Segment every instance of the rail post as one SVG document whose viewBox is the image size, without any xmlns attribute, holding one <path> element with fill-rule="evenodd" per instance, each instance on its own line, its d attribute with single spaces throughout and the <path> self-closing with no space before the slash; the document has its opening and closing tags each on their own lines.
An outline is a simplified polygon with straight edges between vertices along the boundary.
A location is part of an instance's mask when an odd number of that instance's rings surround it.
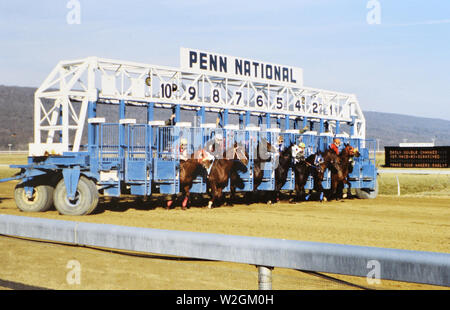
<svg viewBox="0 0 450 310">
<path fill-rule="evenodd" d="M 261 266 L 257 266 L 258 270 L 258 289 L 261 290 L 272 290 L 272 271 L 273 267 Z"/>
</svg>

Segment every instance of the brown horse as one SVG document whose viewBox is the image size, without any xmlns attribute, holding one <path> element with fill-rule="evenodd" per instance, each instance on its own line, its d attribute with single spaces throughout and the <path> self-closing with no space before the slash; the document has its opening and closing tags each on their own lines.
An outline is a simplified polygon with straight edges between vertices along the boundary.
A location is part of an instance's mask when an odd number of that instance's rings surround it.
<svg viewBox="0 0 450 310">
<path fill-rule="evenodd" d="M 247 172 L 248 156 L 246 157 L 238 154 L 246 153 L 242 150 L 242 146 L 235 143 L 233 150 L 227 150 L 223 154 L 223 158 L 218 158 L 213 161 L 211 169 L 208 176 L 208 186 L 210 191 L 211 199 L 208 204 L 208 208 L 212 208 L 214 206 L 219 206 L 222 204 L 223 194 L 223 189 L 230 183 L 231 200 L 235 199 L 234 198 L 236 187 L 243 188 L 243 182 L 239 175 L 238 171 Z M 231 152 L 231 158 L 226 158 L 226 155 Z"/>
<path fill-rule="evenodd" d="M 348 180 L 348 176 L 353 170 L 353 157 L 359 157 L 360 155 L 359 151 L 351 146 L 350 144 L 344 144 L 344 149 L 340 152 L 339 156 L 339 160 L 340 168 L 342 172 L 342 175 L 337 174 L 332 172 L 332 188 L 335 188 L 336 190 L 334 193 L 336 200 L 337 200 L 343 197 L 343 190 L 346 183 L 348 187 L 347 194 L 351 197 L 351 185 Z"/>
<path fill-rule="evenodd" d="M 192 154 L 190 159 L 184 160 L 180 160 L 179 184 L 182 196 L 184 197 L 181 206 L 182 206 L 182 210 L 186 210 L 190 201 L 190 189 L 192 188 L 193 182 L 198 176 L 202 176 L 206 181 L 206 172 L 210 165 L 212 161 L 204 156 L 201 150 L 197 152 Z M 167 201 L 167 209 L 170 209 L 174 202 L 174 199 Z"/>
<path fill-rule="evenodd" d="M 332 175 L 334 174 L 338 175 L 342 174 L 341 168 L 339 164 L 340 159 L 334 151 L 330 150 L 326 150 L 325 152 L 318 152 L 317 154 L 313 154 L 308 157 L 305 162 L 309 168 L 309 172 L 312 176 L 314 181 L 313 190 L 320 193 L 320 201 L 323 201 L 325 191 L 322 184 L 324 177 L 326 169 L 330 170 Z M 303 187 L 306 183 L 307 179 L 308 175 L 302 180 Z M 311 193 L 305 196 L 305 200 L 309 200 Z M 298 185 L 300 188 L 301 184 Z"/>
</svg>

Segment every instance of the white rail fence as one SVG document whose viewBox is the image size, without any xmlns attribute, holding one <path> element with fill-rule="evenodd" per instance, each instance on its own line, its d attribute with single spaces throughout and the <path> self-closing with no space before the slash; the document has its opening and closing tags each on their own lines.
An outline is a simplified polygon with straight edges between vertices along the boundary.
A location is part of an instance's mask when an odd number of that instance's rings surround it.
<svg viewBox="0 0 450 310">
<path fill-rule="evenodd" d="M 252 237 L 141 228 L 103 224 L 98 224 L 7 215 L 2 214 L 0 218 L 0 234 L 58 242 L 76 245 L 98 247 L 191 258 L 251 264 L 259 267 L 259 289 L 271 289 L 271 271 L 274 267 L 366 277 L 371 274 L 373 266 L 379 266 L 378 279 L 384 279 L 444 286 L 450 286 L 450 254 L 347 245 Z"/>
</svg>

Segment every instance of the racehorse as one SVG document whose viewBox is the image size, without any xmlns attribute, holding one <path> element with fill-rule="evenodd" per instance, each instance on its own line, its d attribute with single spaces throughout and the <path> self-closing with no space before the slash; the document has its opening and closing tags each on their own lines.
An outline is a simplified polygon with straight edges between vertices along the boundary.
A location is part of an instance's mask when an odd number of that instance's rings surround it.
<svg viewBox="0 0 450 310">
<path fill-rule="evenodd" d="M 302 198 L 301 197 L 306 194 L 304 188 L 310 174 L 313 178 L 313 190 L 320 194 L 320 201 L 324 201 L 324 189 L 322 183 L 326 169 L 329 169 L 333 173 L 340 174 L 339 157 L 332 151 L 328 150 L 324 152 L 318 152 L 307 157 L 304 161 L 300 161 L 294 165 L 296 195 L 296 199 Z M 311 194 L 305 195 L 305 200 L 310 200 Z"/>
<path fill-rule="evenodd" d="M 296 156 L 298 151 L 298 147 L 292 142 L 289 146 L 280 152 L 279 151 L 278 162 L 276 163 L 275 176 L 275 189 L 274 194 L 275 202 L 278 202 L 279 200 L 281 188 L 283 187 L 286 182 L 289 169 L 293 166 L 293 160 Z"/>
<path fill-rule="evenodd" d="M 233 152 L 234 150 L 233 160 L 236 161 L 236 169 L 231 169 L 230 174 L 230 198 L 227 205 L 233 205 L 234 199 L 235 201 L 236 188 L 242 189 L 245 185 L 242 179 L 239 174 L 239 171 L 246 173 L 248 169 L 247 169 L 249 161 L 249 154 L 245 150 L 244 146 L 235 142 Z"/>
<path fill-rule="evenodd" d="M 208 187 L 210 191 L 211 199 L 208 204 L 208 208 L 212 208 L 214 206 L 219 206 L 222 204 L 223 194 L 223 190 L 227 185 L 230 180 L 230 184 L 231 198 L 234 198 L 235 191 L 236 187 L 243 187 L 243 182 L 238 173 L 240 171 L 245 173 L 247 170 L 248 158 L 243 158 L 238 155 L 243 152 L 242 145 L 235 144 L 232 150 L 229 149 L 223 153 L 223 158 L 218 158 L 214 159 L 212 166 L 208 175 Z M 231 158 L 226 158 L 231 151 Z"/>
<path fill-rule="evenodd" d="M 261 138 L 258 142 L 254 150 L 254 154 L 256 154 L 255 158 L 253 162 L 253 192 L 248 193 L 250 197 L 250 195 L 254 197 L 257 193 L 258 188 L 262 182 L 263 178 L 263 167 L 266 162 L 270 162 L 272 154 L 276 153 L 276 148 L 269 143 L 265 138 Z M 248 201 L 254 200 L 256 199 L 248 199 Z M 260 197 L 259 195 L 256 197 Z"/>
<path fill-rule="evenodd" d="M 295 178 L 295 194 L 294 201 L 299 201 L 300 199 L 305 197 L 305 186 L 308 180 L 308 178 L 312 171 L 313 167 L 316 168 L 316 166 L 314 166 L 315 154 L 312 154 L 305 159 L 304 157 L 300 158 L 294 157 L 293 159 L 294 161 L 293 166 Z"/>
<path fill-rule="evenodd" d="M 344 144 L 344 149 L 340 152 L 339 157 L 339 163 L 342 174 L 337 173 L 335 172 L 331 174 L 332 189 L 331 198 L 335 198 L 337 200 L 343 197 L 343 190 L 346 183 L 348 187 L 347 194 L 351 197 L 351 185 L 348 180 L 348 176 L 353 170 L 353 157 L 359 157 L 360 155 L 359 151 L 355 148 L 354 148 L 349 144 Z"/>
<path fill-rule="evenodd" d="M 186 210 L 190 201 L 190 189 L 192 188 L 193 182 L 198 176 L 202 176 L 205 181 L 206 179 L 206 173 L 208 169 L 212 162 L 212 158 L 208 157 L 201 149 L 191 155 L 191 158 L 184 160 L 180 160 L 179 184 L 180 184 L 181 193 L 184 198 L 182 202 L 182 210 Z M 167 209 L 170 209 L 174 202 L 174 199 L 167 201 Z"/>
</svg>

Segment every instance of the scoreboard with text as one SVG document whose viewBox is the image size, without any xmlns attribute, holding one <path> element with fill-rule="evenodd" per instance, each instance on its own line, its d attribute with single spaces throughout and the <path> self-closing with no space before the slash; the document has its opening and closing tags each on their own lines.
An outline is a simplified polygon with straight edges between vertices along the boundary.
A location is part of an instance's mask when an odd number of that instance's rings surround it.
<svg viewBox="0 0 450 310">
<path fill-rule="evenodd" d="M 385 167 L 411 168 L 450 168 L 450 146 L 435 146 L 433 147 L 385 147 Z"/>
</svg>

